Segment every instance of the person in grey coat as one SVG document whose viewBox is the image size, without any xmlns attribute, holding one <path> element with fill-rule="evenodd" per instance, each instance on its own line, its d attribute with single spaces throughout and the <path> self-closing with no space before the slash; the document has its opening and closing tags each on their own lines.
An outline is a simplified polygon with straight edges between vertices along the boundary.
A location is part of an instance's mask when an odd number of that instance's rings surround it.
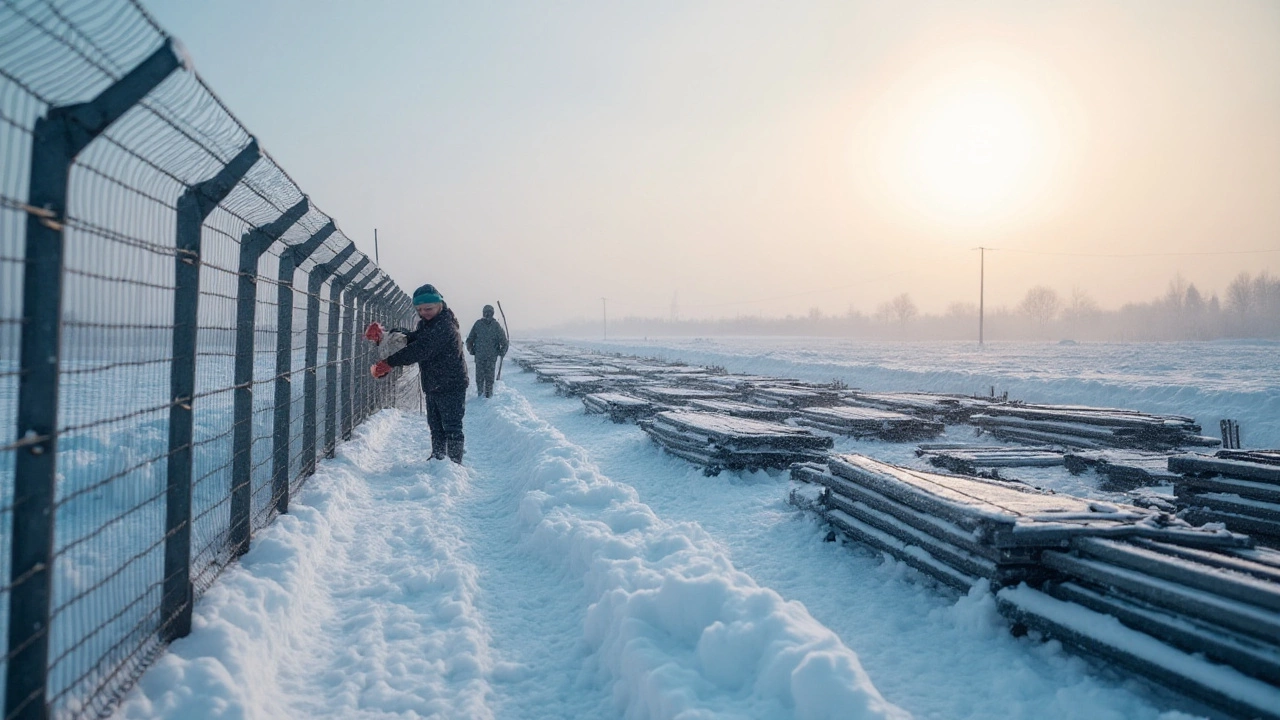
<svg viewBox="0 0 1280 720">
<path fill-rule="evenodd" d="M 495 366 L 499 356 L 505 356 L 508 349 L 508 339 L 500 324 L 494 317 L 494 307 L 486 304 L 483 309 L 483 317 L 475 322 L 465 342 L 466 350 L 475 357 L 477 392 L 480 397 L 492 397 L 492 390 L 495 377 Z"/>
</svg>

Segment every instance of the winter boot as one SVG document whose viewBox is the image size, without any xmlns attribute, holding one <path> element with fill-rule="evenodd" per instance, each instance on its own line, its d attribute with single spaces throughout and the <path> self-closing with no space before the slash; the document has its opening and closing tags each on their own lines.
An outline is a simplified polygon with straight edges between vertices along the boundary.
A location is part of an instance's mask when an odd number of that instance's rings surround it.
<svg viewBox="0 0 1280 720">
<path fill-rule="evenodd" d="M 455 463 L 461 465 L 463 458 L 463 445 L 460 443 L 450 443 L 448 450 L 448 457 Z"/>
</svg>

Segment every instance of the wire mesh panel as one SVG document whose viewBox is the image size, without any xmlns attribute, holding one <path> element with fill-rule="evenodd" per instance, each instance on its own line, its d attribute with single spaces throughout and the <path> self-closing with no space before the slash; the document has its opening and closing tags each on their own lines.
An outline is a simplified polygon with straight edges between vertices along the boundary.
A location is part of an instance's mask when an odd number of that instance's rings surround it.
<svg viewBox="0 0 1280 720">
<path fill-rule="evenodd" d="M 327 383 L 340 388 L 340 351 L 353 333 L 330 329 L 329 279 L 366 261 L 293 182 L 180 58 L 159 27 L 131 0 L 8 0 L 0 5 L 0 432 L 0 690 L 5 698 L 4 717 L 98 717 L 106 712 L 168 641 L 187 632 L 192 604 L 248 544 L 249 532 L 269 522 L 313 468 L 316 455 L 304 452 L 308 418 L 303 407 L 314 407 L 316 451 L 325 452 Z M 292 289 L 278 294 L 281 267 L 296 262 Z M 323 283 L 310 290 L 312 273 Z"/>
<path fill-rule="evenodd" d="M 11 536 L 14 499 L 14 458 L 18 451 L 16 418 L 19 372 L 19 340 L 21 327 L 23 239 L 28 214 L 20 208 L 27 196 L 28 162 L 31 152 L 31 127 L 44 106 L 36 97 L 8 78 L 0 74 L 0 155 L 4 160 L 0 164 L 0 693 L 3 689 L 8 661 L 8 629 L 9 621 Z M 0 45 L 9 41 L 7 32 L 0 31 Z"/>
</svg>

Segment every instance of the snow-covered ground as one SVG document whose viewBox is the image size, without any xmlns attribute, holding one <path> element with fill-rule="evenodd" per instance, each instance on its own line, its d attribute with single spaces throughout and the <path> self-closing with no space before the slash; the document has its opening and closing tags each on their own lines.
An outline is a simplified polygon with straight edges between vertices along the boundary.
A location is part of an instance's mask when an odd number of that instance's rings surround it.
<svg viewBox="0 0 1280 720">
<path fill-rule="evenodd" d="M 197 605 L 194 631 L 155 663 L 116 715 L 122 718 L 466 717 L 525 718 L 840 718 L 913 716 L 920 718 L 1170 718 L 1187 705 L 1155 688 L 1064 651 L 1057 643 L 1012 637 L 984 589 L 957 600 L 903 565 L 855 545 L 825 541 L 826 528 L 785 503 L 785 475 L 725 473 L 713 478 L 661 452 L 634 425 L 613 425 L 510 366 L 492 400 L 468 399 L 466 466 L 428 460 L 426 420 L 419 414 L 387 410 L 365 424 L 309 482 L 289 514 L 256 536 L 251 550 Z M 888 389 L 975 390 L 990 383 L 1031 400 L 1087 402 L 1198 414 L 1173 402 L 1179 396 L 1234 411 L 1248 430 L 1253 402 L 1280 403 L 1274 363 L 1241 360 L 1218 344 L 1205 346 L 1220 375 L 1197 383 L 1191 351 L 1171 345 L 1167 370 L 1154 366 L 1146 348 L 1133 349 L 1129 367 L 1107 366 L 1105 379 L 1078 378 L 1088 361 L 1061 358 L 1076 349 L 998 348 L 981 353 L 925 353 L 906 345 L 878 366 L 868 352 L 842 358 L 836 345 L 790 341 L 715 341 L 711 343 L 610 343 L 608 349 L 808 379 L 846 378 L 849 384 Z M 837 449 L 886 450 L 888 459 L 906 459 L 902 447 L 839 441 Z M 1160 377 L 1170 389 L 1163 405 L 1131 402 L 1132 397 L 1159 398 Z M 1118 347 L 1100 354 L 1113 360 L 1125 354 Z M 1087 398 L 1070 394 L 1080 387 L 1094 388 Z"/>
<path fill-rule="evenodd" d="M 1205 435 L 1219 436 L 1218 421 L 1225 418 L 1240 420 L 1245 447 L 1280 448 L 1280 341 L 1250 340 L 1189 343 L 988 343 L 981 349 L 973 342 L 894 343 L 822 338 L 634 338 L 630 339 L 576 343 L 594 349 L 724 367 L 729 371 L 785 376 L 812 381 L 843 380 L 851 386 L 869 390 L 921 390 L 970 394 L 1008 391 L 1010 398 L 1031 402 L 1122 407 L 1149 412 L 1191 415 L 1202 424 Z"/>
</svg>

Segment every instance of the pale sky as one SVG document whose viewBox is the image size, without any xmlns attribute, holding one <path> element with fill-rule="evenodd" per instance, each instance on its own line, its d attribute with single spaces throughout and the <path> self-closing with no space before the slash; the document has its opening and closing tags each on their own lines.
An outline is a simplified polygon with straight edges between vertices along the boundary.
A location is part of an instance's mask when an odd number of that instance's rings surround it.
<svg viewBox="0 0 1280 720">
<path fill-rule="evenodd" d="M 1240 270 L 1280 272 L 1280 252 L 1241 254 L 1280 247 L 1280 2 L 1269 0 L 1050 2 L 1019 0 L 972 2 L 317 2 L 142 0 L 160 23 L 186 45 L 197 70 L 312 199 L 370 256 L 377 227 L 383 265 L 407 290 L 432 281 L 467 324 L 485 302 L 501 299 L 515 330 L 600 314 L 604 296 L 611 315 L 668 316 L 675 298 L 681 318 L 863 310 L 908 291 L 925 312 L 941 312 L 953 301 L 977 302 L 979 244 L 1000 249 L 986 255 L 987 305 L 1015 305 L 1033 285 L 1085 289 L 1106 308 L 1159 295 L 1175 274 L 1219 294 Z"/>
</svg>

